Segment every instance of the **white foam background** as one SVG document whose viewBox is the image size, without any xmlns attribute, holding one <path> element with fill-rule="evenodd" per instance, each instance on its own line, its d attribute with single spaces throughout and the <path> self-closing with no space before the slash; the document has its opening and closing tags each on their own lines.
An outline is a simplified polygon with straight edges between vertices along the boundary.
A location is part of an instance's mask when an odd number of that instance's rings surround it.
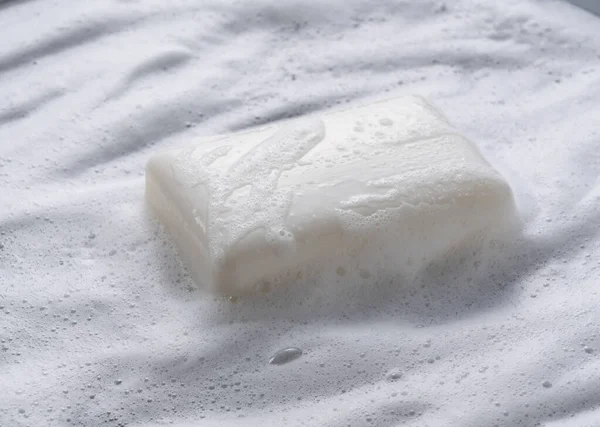
<svg viewBox="0 0 600 427">
<path fill-rule="evenodd" d="M 457 426 L 593 426 L 600 423 L 600 338 L 598 334 L 599 199 L 600 25 L 596 17 L 559 1 L 376 1 L 286 2 L 180 1 L 29 1 L 0 3 L 0 279 L 0 426 L 192 425 Z M 447 268 L 433 267 L 418 281 L 392 291 L 357 294 L 350 304 L 333 304 L 323 295 L 301 305 L 285 300 L 222 301 L 198 290 L 178 263 L 168 238 L 147 211 L 144 201 L 144 166 L 153 151 L 179 146 L 198 136 L 231 131 L 305 113 L 413 93 L 428 96 L 512 183 L 525 220 L 523 235 L 504 254 L 458 252 Z M 266 363 L 274 352 L 289 345 L 303 349 L 303 356 L 280 367 Z"/>
</svg>

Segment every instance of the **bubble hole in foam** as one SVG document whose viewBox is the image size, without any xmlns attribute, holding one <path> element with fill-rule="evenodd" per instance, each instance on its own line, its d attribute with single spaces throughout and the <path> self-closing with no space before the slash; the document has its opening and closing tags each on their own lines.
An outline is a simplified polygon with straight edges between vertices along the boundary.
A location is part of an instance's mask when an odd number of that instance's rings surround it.
<svg viewBox="0 0 600 427">
<path fill-rule="evenodd" d="M 148 163 L 146 178 L 147 199 L 175 241 L 180 255 L 196 281 L 204 287 L 221 294 L 238 295 L 309 277 L 329 283 L 331 278 L 344 277 L 351 281 L 397 276 L 409 276 L 473 237 L 498 235 L 515 224 L 516 210 L 511 188 L 502 177 L 482 156 L 475 146 L 453 128 L 441 114 L 421 97 L 411 96 L 326 114 L 314 115 L 233 134 L 202 139 L 189 146 L 154 155 Z"/>
</svg>

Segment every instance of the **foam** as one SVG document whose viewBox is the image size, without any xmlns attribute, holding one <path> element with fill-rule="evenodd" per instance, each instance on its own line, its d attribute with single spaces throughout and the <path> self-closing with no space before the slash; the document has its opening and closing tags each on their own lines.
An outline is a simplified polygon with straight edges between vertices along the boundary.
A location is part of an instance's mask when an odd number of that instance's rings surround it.
<svg viewBox="0 0 600 427">
<path fill-rule="evenodd" d="M 236 426 L 534 426 L 597 426 L 600 419 L 600 355 L 598 274 L 600 270 L 600 164 L 597 117 L 600 106 L 600 37 L 598 18 L 567 3 L 529 0 L 311 1 L 204 1 L 85 2 L 33 0 L 1 2 L 0 14 L 6 42 L 0 45 L 0 142 L 0 357 L 1 363 L 0 426 Z M 460 131 L 472 139 L 488 161 L 510 181 L 524 229 L 501 250 L 469 238 L 418 273 L 416 281 L 396 281 L 378 292 L 380 279 L 367 264 L 321 275 L 318 288 L 307 291 L 305 279 L 270 292 L 229 299 L 207 295 L 179 265 L 174 246 L 144 201 L 145 167 L 152 153 L 192 143 L 198 136 L 219 134 L 304 114 L 411 93 L 426 94 Z M 282 365 L 268 363 L 274 355 L 291 347 L 302 351 L 301 356 Z M 224 155 L 213 166 L 226 165 Z"/>
<path fill-rule="evenodd" d="M 305 276 L 328 277 L 333 271 L 339 276 L 367 278 L 393 274 L 410 275 L 475 234 L 496 233 L 514 222 L 515 210 L 512 192 L 505 180 L 489 165 L 472 143 L 453 129 L 439 112 L 420 97 L 411 96 L 317 116 L 305 117 L 249 131 L 199 140 L 190 146 L 154 155 L 147 167 L 147 198 L 171 234 L 196 281 L 215 292 L 231 295 L 264 289 Z"/>
</svg>

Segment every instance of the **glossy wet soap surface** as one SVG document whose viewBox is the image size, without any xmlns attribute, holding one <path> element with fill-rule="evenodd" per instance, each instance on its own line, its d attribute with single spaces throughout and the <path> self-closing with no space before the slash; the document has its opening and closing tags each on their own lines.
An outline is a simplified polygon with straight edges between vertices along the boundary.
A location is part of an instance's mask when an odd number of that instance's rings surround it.
<svg viewBox="0 0 600 427">
<path fill-rule="evenodd" d="M 250 131 L 199 141 L 185 148 L 155 155 L 147 167 L 147 198 L 174 237 L 180 252 L 201 286 L 223 294 L 235 294 L 259 290 L 273 284 L 288 283 L 299 277 L 318 275 L 317 281 L 329 280 L 327 275 L 340 268 L 348 273 L 346 280 L 364 270 L 370 271 L 373 280 L 395 274 L 410 275 L 469 238 L 498 234 L 516 221 L 512 193 L 507 183 L 483 158 L 475 147 L 448 124 L 445 118 L 422 98 L 412 96 L 384 101 L 328 114 L 317 114 Z"/>
</svg>

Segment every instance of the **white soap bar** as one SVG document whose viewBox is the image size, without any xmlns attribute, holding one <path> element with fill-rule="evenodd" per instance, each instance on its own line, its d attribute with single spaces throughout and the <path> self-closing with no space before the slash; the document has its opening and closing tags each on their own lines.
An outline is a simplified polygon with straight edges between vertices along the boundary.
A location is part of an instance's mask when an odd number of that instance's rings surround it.
<svg viewBox="0 0 600 427">
<path fill-rule="evenodd" d="M 148 164 L 146 178 L 148 200 L 176 242 L 178 250 L 196 281 L 217 293 L 234 295 L 296 280 L 308 274 L 325 278 L 334 275 L 374 280 L 378 275 L 397 274 L 420 268 L 476 233 L 499 230 L 514 218 L 514 200 L 509 186 L 485 160 L 471 143 L 453 129 L 442 115 L 420 97 L 406 97 L 342 111 L 304 117 L 248 131 L 203 139 L 189 146 L 155 155 Z"/>
</svg>

